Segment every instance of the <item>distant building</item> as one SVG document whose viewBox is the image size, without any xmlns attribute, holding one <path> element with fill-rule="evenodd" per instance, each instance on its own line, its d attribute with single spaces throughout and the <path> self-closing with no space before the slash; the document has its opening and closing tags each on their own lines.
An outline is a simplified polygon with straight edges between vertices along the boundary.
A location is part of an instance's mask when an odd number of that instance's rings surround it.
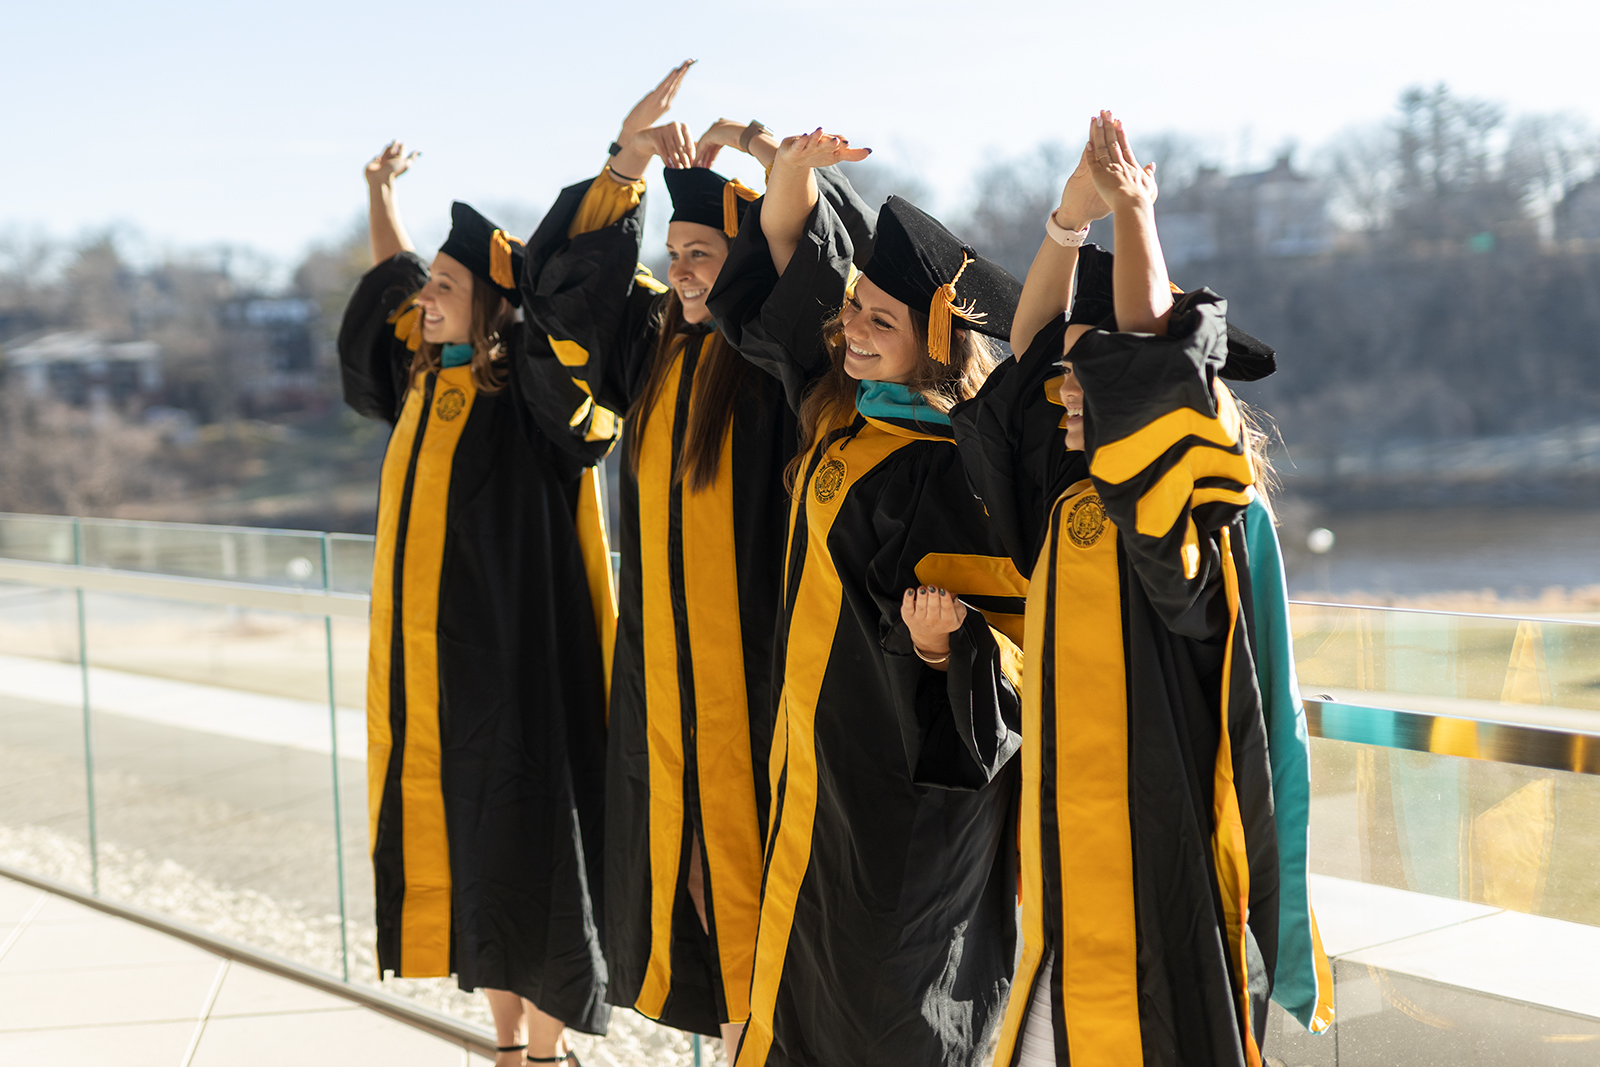
<svg viewBox="0 0 1600 1067">
<path fill-rule="evenodd" d="M 1334 231 L 1327 209 L 1327 194 L 1320 182 L 1291 168 L 1290 155 L 1284 154 L 1266 171 L 1228 176 L 1213 167 L 1202 167 L 1188 185 L 1157 200 L 1162 249 L 1170 266 L 1177 268 L 1187 263 L 1227 256 L 1306 256 L 1332 250 Z"/>
<path fill-rule="evenodd" d="M 3 356 L 8 375 L 30 396 L 51 396 L 77 406 L 127 405 L 130 401 L 150 402 L 158 396 L 162 385 L 160 345 L 150 341 L 110 342 L 96 331 L 59 331 L 36 335 L 7 345 Z"/>
<path fill-rule="evenodd" d="M 1554 214 L 1554 232 L 1557 240 L 1573 240 L 1600 241 L 1600 176 L 1574 186 L 1556 206 Z"/>
<path fill-rule="evenodd" d="M 242 412 L 253 416 L 305 408 L 319 398 L 315 328 L 319 308 L 313 300 L 254 298 L 234 301 L 224 306 L 222 317 L 226 337 L 225 345 Z"/>
</svg>

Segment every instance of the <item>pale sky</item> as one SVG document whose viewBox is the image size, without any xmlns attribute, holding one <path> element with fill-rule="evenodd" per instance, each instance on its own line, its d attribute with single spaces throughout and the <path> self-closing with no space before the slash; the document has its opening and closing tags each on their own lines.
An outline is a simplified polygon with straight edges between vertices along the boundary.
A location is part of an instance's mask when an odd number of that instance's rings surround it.
<svg viewBox="0 0 1600 1067">
<path fill-rule="evenodd" d="M 342 0 L 11 3 L 0 23 L 0 93 L 8 119 L 0 151 L 0 232 L 71 237 L 116 223 L 142 233 L 149 249 L 236 243 L 286 261 L 346 228 L 366 205 L 361 165 L 392 136 L 425 153 L 400 183 L 403 214 L 421 246 L 442 240 L 450 200 L 543 208 L 562 186 L 594 175 L 625 112 L 681 57 L 699 58 L 672 112 L 696 133 L 717 116 L 761 119 L 782 135 L 824 126 L 872 148 L 887 165 L 916 172 L 935 192 L 934 211 L 957 204 L 978 167 L 1051 138 L 1077 140 L 1094 108 L 1117 108 L 1132 134 L 1176 129 L 1208 140 L 1229 164 L 1263 160 L 1288 139 L 1312 148 L 1345 126 L 1385 119 L 1404 86 L 1444 81 L 1459 93 L 1498 100 L 1513 113 L 1572 110 L 1600 123 L 1600 10 L 1594 3 L 1370 0 L 1323 4 L 1228 0 L 1099 4 L 1010 0 L 900 3 L 770 0 L 665 4 L 484 2 L 355 4 Z M 760 172 L 724 154 L 718 167 L 756 184 Z"/>
</svg>

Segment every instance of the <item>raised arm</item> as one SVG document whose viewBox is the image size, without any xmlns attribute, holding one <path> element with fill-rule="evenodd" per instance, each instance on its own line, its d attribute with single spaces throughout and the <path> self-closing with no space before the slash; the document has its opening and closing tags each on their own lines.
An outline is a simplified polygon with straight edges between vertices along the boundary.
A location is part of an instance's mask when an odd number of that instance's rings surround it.
<svg viewBox="0 0 1600 1067">
<path fill-rule="evenodd" d="M 774 164 L 779 146 L 777 139 L 767 128 L 758 122 L 742 123 L 720 117 L 696 140 L 694 166 L 708 168 L 713 165 L 722 148 L 731 147 L 748 154 L 754 158 L 766 169 L 770 170 Z"/>
<path fill-rule="evenodd" d="M 781 276 L 792 258 L 819 196 L 815 169 L 846 161 L 858 162 L 870 156 L 871 148 L 851 149 L 847 138 L 825 133 L 820 127 L 811 133 L 785 138 L 778 146 L 768 179 L 761 216 L 761 227 L 776 271 Z"/>
<path fill-rule="evenodd" d="M 392 141 L 366 165 L 365 174 L 369 190 L 369 244 L 374 266 L 401 252 L 414 251 L 414 247 L 399 217 L 394 190 L 394 179 L 407 171 L 420 152 L 406 153 L 404 143 Z"/>
<path fill-rule="evenodd" d="M 696 61 L 686 60 L 671 71 L 654 89 L 639 101 L 624 119 L 616 140 L 621 149 L 609 161 L 610 173 L 617 182 L 626 184 L 642 178 L 652 156 L 660 155 L 666 167 L 683 168 L 693 164 L 694 144 L 685 125 L 677 122 L 657 125 L 670 107 L 689 70 Z"/>
<path fill-rule="evenodd" d="M 1090 174 L 1093 151 L 1091 119 L 1091 140 L 1086 143 L 1077 166 L 1064 185 L 1059 204 L 1050 219 L 1065 237 L 1066 244 L 1047 234 L 1029 269 L 1014 318 L 1010 342 L 1016 357 L 1021 359 L 1040 329 L 1071 307 L 1075 274 L 1084 232 L 1091 222 L 1110 214 L 1110 209 L 1097 190 Z"/>
<path fill-rule="evenodd" d="M 1120 332 L 1164 334 L 1173 303 L 1169 278 L 1156 231 L 1154 204 L 1158 196 L 1154 163 L 1140 166 L 1129 145 L 1122 122 L 1105 111 L 1092 124 L 1090 143 L 1094 155 L 1089 170 L 1096 189 L 1115 214 L 1113 286 L 1117 326 Z"/>
</svg>

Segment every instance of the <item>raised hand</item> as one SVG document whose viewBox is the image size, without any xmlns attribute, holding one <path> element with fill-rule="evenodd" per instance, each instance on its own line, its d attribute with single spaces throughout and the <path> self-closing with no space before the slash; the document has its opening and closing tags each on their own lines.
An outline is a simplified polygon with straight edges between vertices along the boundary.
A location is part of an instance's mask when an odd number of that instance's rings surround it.
<svg viewBox="0 0 1600 1067">
<path fill-rule="evenodd" d="M 848 139 L 840 136 L 826 133 L 819 127 L 813 132 L 786 138 L 780 143 L 777 155 L 778 163 L 800 168 L 813 169 L 827 166 L 841 162 L 858 162 L 866 159 L 872 150 L 868 148 L 854 149 L 850 147 Z"/>
<path fill-rule="evenodd" d="M 686 125 L 680 122 L 672 122 L 641 131 L 633 139 L 632 145 L 634 150 L 645 155 L 646 159 L 652 155 L 661 157 L 664 166 L 671 168 L 686 168 L 694 165 L 695 145 Z"/>
<path fill-rule="evenodd" d="M 658 85 L 638 102 L 623 121 L 618 141 L 626 146 L 630 138 L 657 125 L 669 109 L 684 79 L 696 60 L 688 59 L 674 67 Z"/>
<path fill-rule="evenodd" d="M 1121 121 L 1115 119 L 1110 111 L 1103 111 L 1091 121 L 1086 156 L 1090 178 L 1100 197 L 1115 211 L 1137 208 L 1149 209 L 1157 199 L 1158 191 L 1155 179 L 1155 163 L 1140 165 L 1131 150 Z"/>
<path fill-rule="evenodd" d="M 711 167 L 723 147 L 738 147 L 740 138 L 746 128 L 746 124 L 720 117 L 697 139 L 694 165 L 698 167 Z"/>
<path fill-rule="evenodd" d="M 406 172 L 413 161 L 421 155 L 419 150 L 406 155 L 404 143 L 392 141 L 365 165 L 365 175 L 369 185 L 385 185 L 391 183 L 393 179 Z"/>
<path fill-rule="evenodd" d="M 1095 186 L 1090 170 L 1095 158 L 1092 144 L 1086 143 L 1077 165 L 1065 184 L 1055 216 L 1057 224 L 1072 230 L 1080 229 L 1083 225 L 1104 217 L 1110 213 L 1111 209 Z"/>
</svg>

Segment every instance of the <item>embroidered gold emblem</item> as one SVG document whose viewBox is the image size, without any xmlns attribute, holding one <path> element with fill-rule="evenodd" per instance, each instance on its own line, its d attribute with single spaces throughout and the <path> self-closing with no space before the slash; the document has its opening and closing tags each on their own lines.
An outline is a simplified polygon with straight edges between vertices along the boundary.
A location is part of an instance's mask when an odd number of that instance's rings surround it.
<svg viewBox="0 0 1600 1067">
<path fill-rule="evenodd" d="M 467 404 L 465 394 L 460 388 L 452 387 L 440 394 L 435 403 L 435 412 L 438 418 L 446 422 L 454 420 L 461 414 Z"/>
<path fill-rule="evenodd" d="M 1076 547 L 1085 548 L 1093 546 L 1100 538 L 1105 528 L 1107 520 L 1102 502 L 1097 494 L 1088 494 L 1074 503 L 1068 513 L 1065 524 L 1069 538 Z"/>
<path fill-rule="evenodd" d="M 835 497 L 844 484 L 847 470 L 845 463 L 840 458 L 831 458 L 818 469 L 813 480 L 815 498 L 820 503 L 827 503 Z"/>
</svg>

